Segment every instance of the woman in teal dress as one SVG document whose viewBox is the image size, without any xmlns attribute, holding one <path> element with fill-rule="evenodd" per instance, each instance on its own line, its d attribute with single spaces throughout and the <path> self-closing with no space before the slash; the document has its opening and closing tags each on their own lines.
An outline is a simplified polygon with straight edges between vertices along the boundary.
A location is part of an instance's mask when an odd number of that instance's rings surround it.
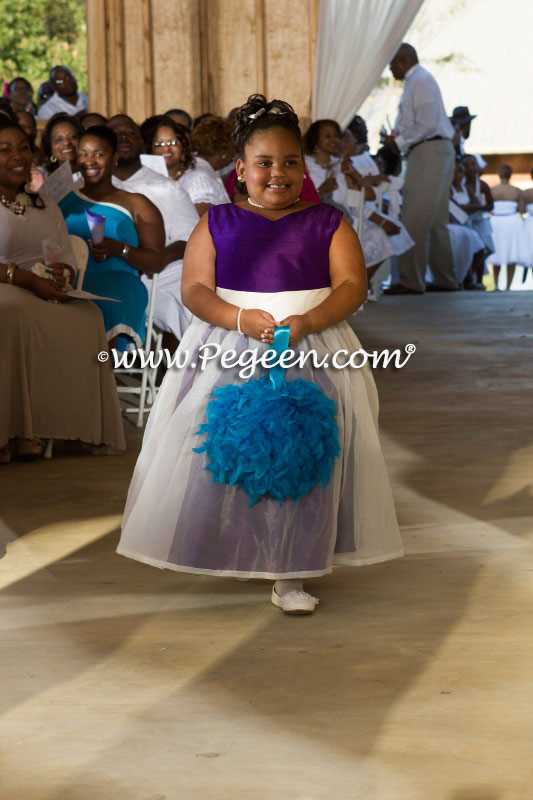
<svg viewBox="0 0 533 800">
<path fill-rule="evenodd" d="M 60 204 L 69 232 L 83 238 L 91 246 L 83 288 L 94 294 L 115 299 L 120 302 L 95 301 L 102 312 L 109 345 L 123 351 L 130 341 L 137 347 L 142 346 L 145 336 L 146 310 L 148 299 L 147 291 L 139 276 L 140 272 L 152 275 L 163 268 L 164 228 L 160 212 L 146 197 L 115 188 L 112 184 L 112 172 L 116 157 L 117 141 L 114 131 L 104 126 L 94 126 L 81 138 L 78 153 L 78 165 L 84 179 L 84 190 L 69 193 Z M 86 211 L 105 217 L 105 238 L 98 244 L 93 242 Z"/>
</svg>

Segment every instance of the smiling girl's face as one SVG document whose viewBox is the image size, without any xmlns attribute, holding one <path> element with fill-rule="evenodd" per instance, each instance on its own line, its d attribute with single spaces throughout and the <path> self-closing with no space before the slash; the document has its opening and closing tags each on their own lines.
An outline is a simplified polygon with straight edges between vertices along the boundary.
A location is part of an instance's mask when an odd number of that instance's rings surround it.
<svg viewBox="0 0 533 800">
<path fill-rule="evenodd" d="M 259 132 L 253 136 L 245 146 L 244 159 L 238 158 L 236 167 L 239 179 L 245 183 L 251 200 L 270 210 L 282 209 L 294 205 L 299 198 L 304 178 L 304 161 L 300 142 L 294 134 L 284 128 L 272 128 L 263 132 Z"/>
</svg>

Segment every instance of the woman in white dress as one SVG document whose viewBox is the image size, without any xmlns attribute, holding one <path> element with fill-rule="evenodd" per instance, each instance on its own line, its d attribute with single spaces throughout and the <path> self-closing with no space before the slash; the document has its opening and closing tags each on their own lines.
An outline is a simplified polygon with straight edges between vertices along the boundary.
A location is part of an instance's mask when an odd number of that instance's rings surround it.
<svg viewBox="0 0 533 800">
<path fill-rule="evenodd" d="M 468 212 L 469 216 L 467 224 L 475 230 L 485 245 L 486 256 L 494 250 L 494 243 L 492 237 L 492 229 L 489 215 L 495 205 L 490 188 L 487 183 L 480 179 L 481 170 L 475 155 L 466 155 L 463 159 L 465 174 L 463 185 L 469 196 Z"/>
<path fill-rule="evenodd" d="M 108 349 L 102 313 L 91 301 L 66 298 L 61 288 L 65 281 L 64 270 L 69 271 L 71 281 L 75 272 L 75 264 L 64 219 L 57 205 L 44 195 L 29 194 L 23 189 L 31 172 L 32 152 L 24 132 L 14 123 L 0 123 L 0 303 L 0 436 L 0 463 L 6 463 L 14 456 L 36 458 L 43 454 L 44 439 L 80 440 L 91 445 L 103 445 L 119 450 L 126 449 L 116 385 L 109 364 L 98 362 L 97 354 Z M 43 260 L 43 242 L 51 238 L 61 252 L 61 260 L 53 266 L 53 280 L 42 278 L 31 272 L 32 267 Z"/>
<path fill-rule="evenodd" d="M 520 215 L 524 209 L 524 200 L 523 195 L 519 188 L 511 184 L 512 168 L 508 165 L 504 164 L 499 167 L 500 184 L 492 188 L 492 193 L 494 200 L 494 206 L 491 218 L 492 236 L 494 243 L 494 250 L 488 257 L 488 261 L 493 266 L 495 285 L 497 291 L 502 264 L 507 266 L 507 289 L 510 289 L 513 279 L 516 265 L 523 262 L 523 223 Z"/>
<path fill-rule="evenodd" d="M 457 160 L 452 184 L 450 188 L 450 197 L 455 205 L 456 216 L 454 216 L 454 206 L 450 205 L 450 214 L 451 220 L 447 226 L 449 233 L 455 272 L 458 283 L 469 289 L 484 289 L 482 280 L 485 250 L 484 243 L 476 232 L 466 224 L 468 219 L 468 212 L 471 206 L 471 199 L 463 184 L 464 174 L 464 168 L 461 161 Z"/>
<path fill-rule="evenodd" d="M 349 151 L 341 160 L 341 131 L 339 126 L 334 120 L 319 120 L 311 125 L 304 139 L 307 154 L 305 158 L 307 169 L 323 201 L 346 210 L 352 219 L 359 213 L 350 200 L 349 189 L 365 192 L 365 198 L 360 238 L 365 260 L 369 283 L 383 261 L 389 257 L 406 251 L 413 246 L 413 242 L 399 222 L 391 219 L 377 210 L 374 190 L 365 177 L 359 174 L 350 161 Z"/>
<path fill-rule="evenodd" d="M 179 182 L 180 187 L 187 193 L 200 216 L 212 205 L 231 202 L 221 179 L 215 171 L 222 160 L 226 163 L 226 153 L 222 159 L 218 156 L 210 157 L 216 167 L 207 159 L 198 154 L 193 154 L 191 143 L 190 134 L 184 127 L 168 117 L 158 116 L 147 119 L 140 128 L 147 153 L 164 157 L 169 177 Z M 215 135 L 214 144 L 222 147 L 227 143 L 223 136 L 219 143 Z M 219 118 L 210 118 L 199 125 L 195 132 L 203 126 Z M 227 147 L 231 159 L 233 152 L 233 144 L 230 151 Z M 223 120 L 225 129 L 229 125 Z"/>
</svg>

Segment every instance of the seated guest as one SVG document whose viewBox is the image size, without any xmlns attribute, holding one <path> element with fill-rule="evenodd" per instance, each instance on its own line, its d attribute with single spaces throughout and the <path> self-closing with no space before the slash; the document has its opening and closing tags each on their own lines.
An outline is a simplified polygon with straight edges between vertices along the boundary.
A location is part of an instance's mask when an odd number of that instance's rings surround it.
<svg viewBox="0 0 533 800">
<path fill-rule="evenodd" d="M 388 212 L 389 216 L 396 220 L 400 219 L 402 200 L 401 192 L 404 184 L 404 179 L 400 176 L 402 165 L 400 155 L 390 147 L 384 146 L 377 151 L 375 159 L 379 174 L 387 177 L 388 181 L 384 187 L 384 197 L 388 204 Z"/>
<path fill-rule="evenodd" d="M 140 273 L 152 274 L 161 271 L 163 264 L 164 230 L 159 210 L 145 197 L 115 188 L 112 184 L 112 175 L 117 153 L 117 138 L 113 131 L 104 126 L 95 126 L 83 134 L 79 143 L 78 164 L 84 180 L 84 190 L 69 193 L 60 204 L 69 232 L 82 237 L 90 244 L 90 253 L 83 288 L 96 295 L 115 299 L 120 302 L 95 301 L 101 310 L 110 346 L 123 351 L 130 341 L 138 348 L 144 343 L 148 292 L 139 277 Z M 94 242 L 85 211 L 105 217 L 105 237 L 101 243 Z"/>
<path fill-rule="evenodd" d="M 190 137 L 185 127 L 173 121 L 170 117 L 158 115 L 149 118 L 142 123 L 140 130 L 144 143 L 144 149 L 147 154 L 163 156 L 167 168 L 168 176 L 174 180 L 179 180 L 185 171 L 196 166 L 195 159 L 193 155 Z"/>
<path fill-rule="evenodd" d="M 163 271 L 159 276 L 154 316 L 155 324 L 164 331 L 163 345 L 173 352 L 192 319 L 192 314 L 181 303 L 181 271 L 186 243 L 199 218 L 192 202 L 179 181 L 175 181 L 157 173 L 141 164 L 140 156 L 143 151 L 143 143 L 138 126 L 127 115 L 116 115 L 109 120 L 108 125 L 118 136 L 118 156 L 113 178 L 113 185 L 123 190 L 143 194 L 158 208 L 164 221 L 166 245 L 163 256 Z M 144 275 L 142 280 L 150 291 L 152 282 Z"/>
<path fill-rule="evenodd" d="M 483 242 L 475 230 L 468 226 L 468 219 L 463 222 L 453 215 L 453 205 L 450 210 L 451 220 L 447 226 L 450 237 L 454 269 L 458 283 L 468 289 L 484 289 L 482 282 L 485 252 Z M 466 190 L 464 184 L 465 171 L 461 159 L 456 160 L 454 176 L 450 190 L 450 197 L 454 204 L 467 215 L 478 208 L 479 203 L 473 201 Z M 430 274 L 427 279 L 432 279 Z"/>
<path fill-rule="evenodd" d="M 30 143 L 33 152 L 35 153 L 36 149 L 35 142 L 36 142 L 37 130 L 36 124 L 33 114 L 23 110 L 21 111 L 16 111 L 15 113 L 18 123 L 25 133 Z"/>
<path fill-rule="evenodd" d="M 77 117 L 83 129 L 87 130 L 91 127 L 98 125 L 107 125 L 107 118 L 104 116 L 96 112 L 85 111 L 78 114 L 77 113 Z"/>
<path fill-rule="evenodd" d="M 213 116 L 212 114 L 208 112 L 209 113 L 204 113 L 193 119 L 192 126 L 191 130 L 192 130 L 205 120 Z"/>
<path fill-rule="evenodd" d="M 36 108 L 33 102 L 33 89 L 28 80 L 22 77 L 16 77 L 9 82 L 7 89 L 7 96 L 13 110 L 16 113 L 21 111 L 30 113 L 33 116 L 36 112 Z"/>
<path fill-rule="evenodd" d="M 142 124 L 145 131 L 145 144 L 147 152 L 164 157 L 169 175 L 173 180 L 180 180 L 181 187 L 186 191 L 199 214 L 203 213 L 212 205 L 229 202 L 229 198 L 220 179 L 207 161 L 199 157 L 195 159 L 185 129 L 168 118 L 162 117 L 153 117 Z"/>
<path fill-rule="evenodd" d="M 84 131 L 78 120 L 63 113 L 59 113 L 49 119 L 43 133 L 41 145 L 41 157 L 43 174 L 50 175 L 66 162 L 70 163 L 73 174 L 77 174 L 77 157 L 79 142 Z"/>
<path fill-rule="evenodd" d="M 210 206 L 230 202 L 222 180 L 216 173 L 233 161 L 234 149 L 231 124 L 225 119 L 209 115 L 193 128 L 192 141 L 195 158 L 194 168 L 189 168 L 181 177 L 180 182 L 194 204 L 200 216 L 207 211 Z"/>
<path fill-rule="evenodd" d="M 490 219 L 488 215 L 493 209 L 494 203 L 491 190 L 487 183 L 480 179 L 481 170 L 478 161 L 474 155 L 465 155 L 462 161 L 465 172 L 463 183 L 469 197 L 468 208 L 464 209 L 469 215 L 468 225 L 474 229 L 483 242 L 487 256 L 494 249 Z"/>
<path fill-rule="evenodd" d="M 318 120 L 311 125 L 304 138 L 304 146 L 307 153 L 305 159 L 308 171 L 323 201 L 337 206 L 342 209 L 347 209 L 352 222 L 358 212 L 353 206 L 348 189 L 365 192 L 361 238 L 361 244 L 365 258 L 369 283 L 383 261 L 398 252 L 403 252 L 412 246 L 412 242 L 399 222 L 390 219 L 378 211 L 375 205 L 375 192 L 366 179 L 353 166 L 350 161 L 353 152 L 349 149 L 341 156 L 342 147 L 340 126 L 334 120 Z"/>
<path fill-rule="evenodd" d="M 37 92 L 37 97 L 40 108 L 51 98 L 54 93 L 54 86 L 50 80 L 42 82 Z"/>
<path fill-rule="evenodd" d="M 15 113 L 12 108 L 10 102 L 5 98 L 0 98 L 0 115 L 1 115 L 11 121 L 17 123 L 17 119 Z"/>
<path fill-rule="evenodd" d="M 344 137 L 353 136 L 355 142 L 353 155 L 350 156 L 350 161 L 359 174 L 363 175 L 371 186 L 376 187 L 381 187 L 390 183 L 388 176 L 380 173 L 377 164 L 370 154 L 368 142 L 368 132 L 366 124 L 363 118 L 358 115 L 355 115 L 344 134 Z"/>
<path fill-rule="evenodd" d="M 456 150 L 456 154 L 461 158 L 465 155 L 465 141 L 469 138 L 471 130 L 471 122 L 475 119 L 477 115 L 471 115 L 467 106 L 454 108 L 452 116 L 449 118 L 454 130 L 455 134 L 452 141 Z"/>
<path fill-rule="evenodd" d="M 41 438 L 76 440 L 125 450 L 125 443 L 115 382 L 109 365 L 99 363 L 95 354 L 108 348 L 101 313 L 93 303 L 69 298 L 63 293 L 64 271 L 68 271 L 71 279 L 76 267 L 63 217 L 57 205 L 44 195 L 28 194 L 24 188 L 30 174 L 33 156 L 27 137 L 18 125 L 0 119 L 0 304 L 0 445 L 0 463 L 6 463 L 15 455 L 27 458 L 39 457 L 45 448 Z M 52 238 L 61 252 L 60 261 L 51 266 L 53 279 L 45 279 L 31 272 L 32 267 L 43 260 L 43 240 Z"/>
<path fill-rule="evenodd" d="M 178 124 L 183 126 L 190 132 L 192 129 L 192 117 L 185 111 L 181 109 L 171 109 L 162 116 L 168 117 Z"/>
<path fill-rule="evenodd" d="M 492 264 L 496 291 L 497 291 L 501 266 L 507 264 L 507 289 L 510 289 L 514 275 L 516 264 L 523 260 L 522 227 L 522 221 L 520 215 L 524 209 L 524 199 L 521 190 L 510 183 L 513 169 L 508 165 L 502 164 L 498 171 L 501 183 L 492 188 L 494 206 L 491 218 L 492 237 L 494 242 L 494 250 L 488 257 L 488 262 Z"/>
<path fill-rule="evenodd" d="M 41 106 L 37 114 L 37 119 L 48 119 L 57 113 L 64 113 L 72 116 L 88 108 L 88 100 L 87 95 L 78 92 L 78 84 L 73 74 L 70 69 L 64 66 L 56 66 L 50 72 L 50 81 L 54 89 L 52 96 L 45 102 Z"/>
</svg>

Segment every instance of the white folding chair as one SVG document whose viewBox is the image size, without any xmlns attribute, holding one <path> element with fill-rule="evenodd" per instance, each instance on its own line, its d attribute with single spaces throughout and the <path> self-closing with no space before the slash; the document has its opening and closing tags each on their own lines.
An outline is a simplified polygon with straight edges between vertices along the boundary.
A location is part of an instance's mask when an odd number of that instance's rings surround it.
<svg viewBox="0 0 533 800">
<path fill-rule="evenodd" d="M 134 366 L 130 368 L 119 368 L 114 370 L 119 396 L 137 395 L 139 399 L 139 405 L 123 408 L 123 413 L 128 414 L 137 414 L 136 427 L 144 427 L 144 415 L 150 412 L 156 397 L 158 389 L 157 382 L 157 367 L 146 366 L 145 368 Z M 158 275 L 154 274 L 151 288 L 148 309 L 145 342 L 143 352 L 147 359 L 151 351 L 158 352 L 162 347 L 162 334 L 154 329 L 153 321 Z M 133 384 L 127 381 L 131 377 L 138 378 Z"/>
<path fill-rule="evenodd" d="M 361 239 L 364 221 L 364 213 L 365 195 L 364 191 L 360 191 L 355 189 L 348 189 L 348 203 L 350 210 L 355 212 L 355 228 L 359 237 Z"/>
<path fill-rule="evenodd" d="M 89 250 L 87 243 L 81 237 L 74 235 L 69 235 L 69 240 L 77 266 L 76 289 L 81 289 L 83 284 L 84 277 L 88 260 Z M 53 440 L 49 439 L 46 446 L 43 457 L 48 458 L 52 458 Z"/>
</svg>

